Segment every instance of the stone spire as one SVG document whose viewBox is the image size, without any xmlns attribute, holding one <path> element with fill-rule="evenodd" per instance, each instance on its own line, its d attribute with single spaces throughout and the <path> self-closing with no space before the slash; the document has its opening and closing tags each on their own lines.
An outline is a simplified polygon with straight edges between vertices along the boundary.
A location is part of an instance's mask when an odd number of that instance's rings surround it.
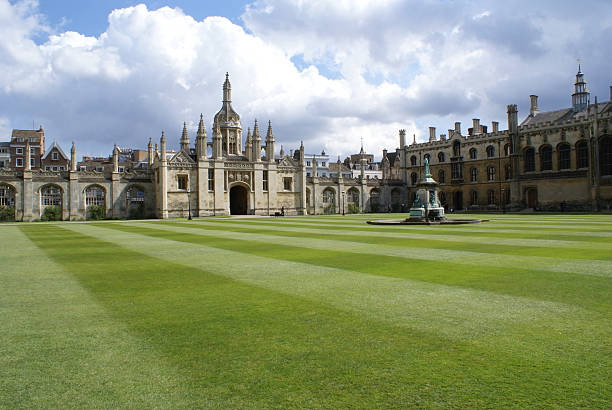
<svg viewBox="0 0 612 410">
<path fill-rule="evenodd" d="M 301 141 L 299 151 L 300 151 L 300 155 L 299 162 L 300 160 L 300 165 L 303 166 L 305 165 L 305 152 L 304 148 L 303 141 Z"/>
<path fill-rule="evenodd" d="M 280 153 L 280 157 L 281 159 L 284 158 L 285 154 L 284 153 L 284 149 L 282 145 L 281 144 Z"/>
<path fill-rule="evenodd" d="M 250 127 L 248 127 L 247 136 L 246 140 L 244 153 L 248 160 L 251 161 L 252 159 L 252 140 L 251 131 Z"/>
<path fill-rule="evenodd" d="M 198 159 L 204 159 L 206 156 L 207 143 L 206 140 L 206 134 L 203 117 L 203 114 L 201 114 L 197 132 L 196 137 L 196 152 Z"/>
<path fill-rule="evenodd" d="M 269 161 L 274 161 L 274 153 L 275 149 L 274 147 L 275 143 L 274 136 L 272 130 L 271 121 L 269 121 L 268 126 L 266 138 L 266 160 Z"/>
<path fill-rule="evenodd" d="M 163 130 L 161 135 L 160 142 L 160 151 L 161 161 L 162 163 L 166 163 L 166 142 L 165 133 Z"/>
<path fill-rule="evenodd" d="M 148 144 L 148 164 L 150 167 L 153 163 L 153 145 L 152 140 L 150 137 Z"/>
<path fill-rule="evenodd" d="M 252 161 L 256 162 L 260 162 L 261 160 L 261 137 L 259 131 L 257 119 L 255 119 L 252 138 L 253 148 L 253 156 Z"/>
<path fill-rule="evenodd" d="M 226 77 L 225 81 L 223 85 L 223 102 L 231 102 L 231 84 L 229 80 L 229 74 L 230 73 L 226 72 Z"/>
<path fill-rule="evenodd" d="M 119 172 L 118 163 L 119 150 L 116 144 L 114 146 L 112 160 L 113 158 L 113 173 L 117 173 Z"/>
<path fill-rule="evenodd" d="M 72 142 L 71 151 L 71 171 L 76 171 L 77 169 L 76 154 L 76 150 L 74 141 Z"/>
<path fill-rule="evenodd" d="M 228 73 L 226 73 L 226 78 L 223 87 L 223 100 L 221 108 L 214 117 L 213 124 L 213 130 L 219 129 L 219 134 L 221 137 L 222 151 L 229 155 L 239 155 L 242 150 L 241 146 L 242 142 L 242 130 L 240 122 L 240 117 L 237 112 L 233 109 L 231 102 L 231 86 Z"/>
<path fill-rule="evenodd" d="M 181 150 L 187 152 L 185 153 L 189 153 L 190 140 L 189 139 L 188 132 L 186 126 L 186 122 L 184 122 L 184 124 L 182 132 L 182 136 L 180 142 L 180 148 Z"/>
</svg>

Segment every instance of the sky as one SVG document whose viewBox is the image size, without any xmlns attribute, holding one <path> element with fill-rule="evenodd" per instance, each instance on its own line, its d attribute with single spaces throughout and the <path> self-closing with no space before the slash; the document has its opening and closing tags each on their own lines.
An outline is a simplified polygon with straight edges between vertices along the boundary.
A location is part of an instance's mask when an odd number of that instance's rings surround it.
<svg viewBox="0 0 612 410">
<path fill-rule="evenodd" d="M 428 127 L 435 126 L 438 137 L 461 120 L 464 133 L 476 117 L 485 125 L 499 120 L 501 129 L 506 129 L 506 104 L 518 104 L 520 120 L 529 113 L 529 94 L 538 94 L 540 111 L 569 108 L 579 58 L 594 100 L 609 101 L 611 80 L 609 59 L 612 49 L 612 4 L 607 0 L 591 0 L 580 3 L 560 0 L 520 0 L 501 2 L 486 0 L 348 0 L 164 1 L 0 0 L 0 140 L 9 141 L 11 130 L 44 127 L 48 145 L 55 139 L 67 152 L 73 140 L 80 155 L 110 155 L 114 144 L 124 147 L 145 148 L 150 137 L 156 142 L 164 130 L 170 149 L 177 149 L 184 121 L 193 143 L 201 112 L 210 139 L 214 114 L 221 108 L 223 80 L 229 71 L 234 108 L 241 116 L 244 133 L 257 119 L 261 124 L 271 120 L 278 150 L 296 149 L 302 140 L 308 153 L 324 151 L 333 158 L 358 152 L 362 141 L 365 150 L 380 159 L 383 147 L 393 152 L 399 144 L 398 131 L 404 129 L 420 143 L 428 139 Z"/>
</svg>

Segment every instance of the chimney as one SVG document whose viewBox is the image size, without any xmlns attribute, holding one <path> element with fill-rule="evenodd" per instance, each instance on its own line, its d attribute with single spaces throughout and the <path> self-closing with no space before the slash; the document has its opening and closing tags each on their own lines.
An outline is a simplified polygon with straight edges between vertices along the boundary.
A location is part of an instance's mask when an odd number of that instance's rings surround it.
<svg viewBox="0 0 612 410">
<path fill-rule="evenodd" d="M 448 129 L 448 133 L 447 134 L 449 139 L 452 138 L 453 134 L 454 131 L 452 129 Z"/>
<path fill-rule="evenodd" d="M 530 95 L 530 116 L 536 116 L 538 113 L 538 96 L 536 95 Z"/>
<path fill-rule="evenodd" d="M 383 158 L 386 157 L 387 157 L 387 153 L 388 153 L 387 149 L 383 149 Z"/>
<path fill-rule="evenodd" d="M 429 127 L 429 142 L 432 142 L 436 140 L 435 129 L 436 131 L 435 127 Z"/>
<path fill-rule="evenodd" d="M 516 104 L 512 104 L 507 106 L 508 122 L 508 129 L 511 134 L 516 134 L 518 131 L 518 113 Z"/>
<path fill-rule="evenodd" d="M 475 118 L 474 120 L 473 118 L 473 130 L 472 135 L 475 135 L 480 134 L 480 119 Z"/>
<path fill-rule="evenodd" d="M 446 141 L 446 134 L 441 134 L 440 137 L 440 141 Z"/>
<path fill-rule="evenodd" d="M 461 134 L 461 122 L 455 122 L 455 133 L 460 136 Z"/>
<path fill-rule="evenodd" d="M 495 133 L 499 131 L 499 122 L 496 121 L 492 121 L 492 132 Z"/>
</svg>

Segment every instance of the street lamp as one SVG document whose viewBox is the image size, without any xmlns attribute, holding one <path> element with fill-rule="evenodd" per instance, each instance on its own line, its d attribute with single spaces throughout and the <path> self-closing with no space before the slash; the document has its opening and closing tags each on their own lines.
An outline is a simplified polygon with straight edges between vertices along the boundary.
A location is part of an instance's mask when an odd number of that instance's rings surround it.
<svg viewBox="0 0 612 410">
<path fill-rule="evenodd" d="M 345 213 L 346 195 L 346 192 L 344 191 L 342 191 L 342 214 L 344 217 Z"/>
<path fill-rule="evenodd" d="M 188 220 L 192 220 L 191 210 L 190 201 L 190 195 L 191 191 L 189 190 L 187 191 L 188 207 Z"/>
</svg>

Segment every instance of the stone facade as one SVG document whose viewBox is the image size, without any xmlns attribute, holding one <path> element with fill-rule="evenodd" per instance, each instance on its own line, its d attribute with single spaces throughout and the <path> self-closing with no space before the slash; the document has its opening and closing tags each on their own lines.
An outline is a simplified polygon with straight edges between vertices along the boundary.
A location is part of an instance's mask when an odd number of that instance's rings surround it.
<svg viewBox="0 0 612 410">
<path fill-rule="evenodd" d="M 399 131 L 400 148 L 393 152 L 384 151 L 381 163 L 382 178 L 367 178 L 366 169 L 372 158 L 362 150 L 350 158 L 360 173 L 349 176 L 345 173 L 336 171 L 334 176 L 315 176 L 313 166 L 308 167 L 303 143 L 296 152 L 274 156 L 275 137 L 269 121 L 263 144 L 257 121 L 248 130 L 243 148 L 241 119 L 231 104 L 231 85 L 227 76 L 223 88 L 223 103 L 212 124 L 212 139 L 208 140 L 202 115 L 193 148 L 185 124 L 179 141 L 181 149 L 177 152 L 168 152 L 164 132 L 158 145 L 149 140 L 147 152 L 128 164 L 120 150 L 115 146 L 111 159 L 97 172 L 77 165 L 74 143 L 70 153 L 69 169 L 62 171 L 42 170 L 31 166 L 30 140 L 41 149 L 44 145 L 43 130 L 13 133 L 13 144 L 23 144 L 23 167 L 0 167 L 0 205 L 14 208 L 16 220 L 28 221 L 40 218 L 47 206 L 58 206 L 63 220 L 86 220 L 93 206 L 102 207 L 107 218 L 167 218 L 239 214 L 272 215 L 276 214 L 295 215 L 357 212 L 407 212 L 414 198 L 425 157 L 428 157 L 432 176 L 439 184 L 439 200 L 447 210 L 518 210 L 529 208 L 548 210 L 608 210 L 612 204 L 612 102 L 590 104 L 583 74 L 578 70 L 571 108 L 549 112 L 538 112 L 537 96 L 531 96 L 530 114 L 519 125 L 516 105 L 508 105 L 508 130 L 499 130 L 498 123 L 493 122 L 490 131 L 475 118 L 466 135 L 462 134 L 460 122 L 438 138 L 431 127 L 429 142 L 406 144 L 406 131 Z M 330 169 L 343 170 L 339 159 L 336 164 L 326 164 Z"/>
</svg>

